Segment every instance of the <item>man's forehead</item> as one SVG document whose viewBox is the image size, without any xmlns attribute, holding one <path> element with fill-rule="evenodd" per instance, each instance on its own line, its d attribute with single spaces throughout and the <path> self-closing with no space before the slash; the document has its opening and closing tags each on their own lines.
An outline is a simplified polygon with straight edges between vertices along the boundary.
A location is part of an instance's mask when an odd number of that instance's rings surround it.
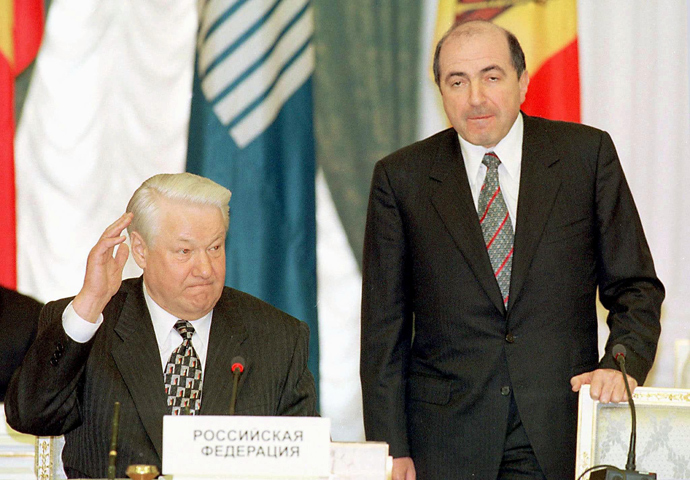
<svg viewBox="0 0 690 480">
<path fill-rule="evenodd" d="M 480 47 L 484 50 L 509 55 L 509 43 L 504 32 L 496 27 L 494 28 L 486 28 L 467 30 L 459 30 L 454 32 L 447 38 L 445 43 L 442 48 L 442 53 L 447 44 L 455 49 L 463 49 L 471 47 L 476 48 Z"/>
<path fill-rule="evenodd" d="M 201 237 L 187 230 L 184 230 L 179 232 L 175 232 L 172 236 L 176 241 L 191 243 L 203 240 L 209 241 L 213 241 L 226 238 L 226 233 L 223 227 L 214 232 L 212 231 L 204 232 L 204 235 Z"/>
<path fill-rule="evenodd" d="M 482 21 L 477 20 L 463 23 L 450 33 L 449 37 L 456 36 L 463 36 L 468 37 L 486 35 L 498 35 L 506 37 L 506 31 L 500 27 L 490 22 Z"/>
<path fill-rule="evenodd" d="M 507 40 L 501 41 L 500 36 L 488 35 L 454 35 L 448 38 L 442 47 L 440 54 L 440 63 L 456 68 L 465 65 L 477 70 L 485 70 L 492 67 L 504 69 L 512 65 L 509 48 Z M 497 34 L 502 36 L 502 32 L 498 31 Z"/>
<path fill-rule="evenodd" d="M 159 222 L 158 234 L 166 236 L 169 240 L 180 241 L 194 241 L 202 238 L 207 240 L 226 236 L 225 224 L 223 220 L 222 213 L 218 207 L 214 206 L 184 202 L 169 202 L 162 210 Z"/>
</svg>

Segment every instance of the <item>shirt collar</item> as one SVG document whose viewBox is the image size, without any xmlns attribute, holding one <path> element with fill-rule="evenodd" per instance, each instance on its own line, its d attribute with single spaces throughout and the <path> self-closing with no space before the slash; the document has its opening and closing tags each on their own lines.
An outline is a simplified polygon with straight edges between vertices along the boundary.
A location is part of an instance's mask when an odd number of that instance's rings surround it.
<svg viewBox="0 0 690 480">
<path fill-rule="evenodd" d="M 468 174 L 472 178 L 476 178 L 482 163 L 485 153 L 493 151 L 498 157 L 510 177 L 517 180 L 519 177 L 521 164 L 524 124 L 521 111 L 508 133 L 496 146 L 490 149 L 470 143 L 458 135 L 462 153 Z"/>
<path fill-rule="evenodd" d="M 159 349 L 164 345 L 173 331 L 175 323 L 180 319 L 168 312 L 155 302 L 148 293 L 144 282 L 142 282 L 144 296 L 152 322 Z M 205 349 L 209 336 L 213 310 L 197 320 L 190 321 L 195 329 L 194 342 L 196 348 L 197 342 L 201 342 L 200 347 Z"/>
</svg>

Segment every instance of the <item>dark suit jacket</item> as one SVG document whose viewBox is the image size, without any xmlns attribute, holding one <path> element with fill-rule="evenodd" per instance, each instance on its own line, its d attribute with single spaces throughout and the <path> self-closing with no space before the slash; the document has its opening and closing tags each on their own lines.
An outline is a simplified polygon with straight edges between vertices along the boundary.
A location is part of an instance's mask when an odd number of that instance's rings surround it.
<svg viewBox="0 0 690 480">
<path fill-rule="evenodd" d="M 139 278 L 126 280 L 104 310 L 104 322 L 90 342 L 80 344 L 70 339 L 62 327 L 61 315 L 71 299 L 48 303 L 42 313 L 38 337 L 11 382 L 5 405 L 8 423 L 17 430 L 36 435 L 66 435 L 63 459 L 68 475 L 83 477 L 107 477 L 108 454 L 114 401 L 121 403 L 117 477 L 124 477 L 126 467 L 131 464 L 154 464 L 161 468 L 162 420 L 166 412 L 166 401 L 160 356 Z M 246 367 L 239 384 L 236 411 L 237 415 L 316 415 L 316 397 L 313 377 L 307 368 L 309 330 L 306 324 L 247 294 L 226 287 L 214 309 L 203 382 L 202 415 L 228 414 L 232 389 L 231 359 L 240 354 L 246 359 Z"/>
<path fill-rule="evenodd" d="M 616 342 L 626 346 L 628 372 L 642 384 L 654 358 L 660 329 L 659 316 L 664 290 L 655 273 L 653 263 L 633 200 L 609 135 L 592 127 L 525 117 L 522 165 L 509 304 L 506 312 L 491 267 L 471 194 L 456 132 L 451 129 L 407 147 L 378 162 L 373 175 L 364 247 L 361 372 L 367 439 L 388 441 L 393 456 L 413 456 L 419 479 L 496 478 L 503 451 L 511 391 L 514 396 L 527 433 L 543 471 L 549 479 L 574 478 L 577 407 L 577 394 L 571 392 L 570 377 L 599 367 L 616 368 L 610 352 Z M 610 311 L 608 322 L 611 332 L 603 359 L 598 357 L 595 297 L 598 288 L 602 304 Z"/>
<path fill-rule="evenodd" d="M 0 344 L 0 402 L 4 401 L 5 394 L 12 375 L 21 362 L 36 335 L 39 317 L 43 304 L 32 298 L 0 286 L 0 330 L 3 334 L 3 340 Z"/>
</svg>

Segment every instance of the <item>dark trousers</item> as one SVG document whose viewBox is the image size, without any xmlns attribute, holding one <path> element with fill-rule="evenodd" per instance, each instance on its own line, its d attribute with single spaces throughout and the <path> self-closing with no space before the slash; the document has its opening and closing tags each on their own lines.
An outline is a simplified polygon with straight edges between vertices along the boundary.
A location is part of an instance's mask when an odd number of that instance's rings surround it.
<svg viewBox="0 0 690 480">
<path fill-rule="evenodd" d="M 499 471 L 498 480 L 524 480 L 541 479 L 545 480 L 545 477 L 540 467 L 520 418 L 519 412 L 515 400 L 512 394 L 508 420 L 508 426 L 507 430 L 503 457 Z"/>
</svg>

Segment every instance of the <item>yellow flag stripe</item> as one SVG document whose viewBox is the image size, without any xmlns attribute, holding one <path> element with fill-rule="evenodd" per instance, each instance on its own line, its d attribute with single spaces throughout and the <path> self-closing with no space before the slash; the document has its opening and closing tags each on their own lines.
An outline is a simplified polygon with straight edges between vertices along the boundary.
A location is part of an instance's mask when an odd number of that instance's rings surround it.
<svg viewBox="0 0 690 480">
<path fill-rule="evenodd" d="M 434 36 L 433 49 L 441 37 L 453 24 L 458 15 L 470 9 L 476 9 L 480 7 L 511 7 L 493 19 L 493 22 L 514 33 L 520 41 L 526 57 L 528 71 L 533 74 L 552 56 L 577 38 L 577 17 L 576 0 L 548 0 L 544 1 L 526 0 L 508 0 L 498 3 L 494 0 L 490 2 L 460 3 L 456 0 L 439 0 L 438 5 L 436 26 Z"/>
<path fill-rule="evenodd" d="M 445 32 L 454 24 L 456 17 L 457 0 L 439 0 L 437 9 L 436 24 L 432 48 L 432 53 L 435 49 L 436 45 Z"/>
<path fill-rule="evenodd" d="M 512 7 L 496 17 L 493 22 L 514 33 L 519 40 L 526 56 L 528 71 L 533 75 L 552 56 L 574 41 L 577 37 L 577 17 L 576 0 L 549 0 L 545 2 L 533 3 L 522 3 Z"/>
<path fill-rule="evenodd" d="M 0 53 L 5 56 L 11 66 L 14 64 L 14 46 L 13 42 L 14 8 L 14 0 L 0 0 Z"/>
</svg>

